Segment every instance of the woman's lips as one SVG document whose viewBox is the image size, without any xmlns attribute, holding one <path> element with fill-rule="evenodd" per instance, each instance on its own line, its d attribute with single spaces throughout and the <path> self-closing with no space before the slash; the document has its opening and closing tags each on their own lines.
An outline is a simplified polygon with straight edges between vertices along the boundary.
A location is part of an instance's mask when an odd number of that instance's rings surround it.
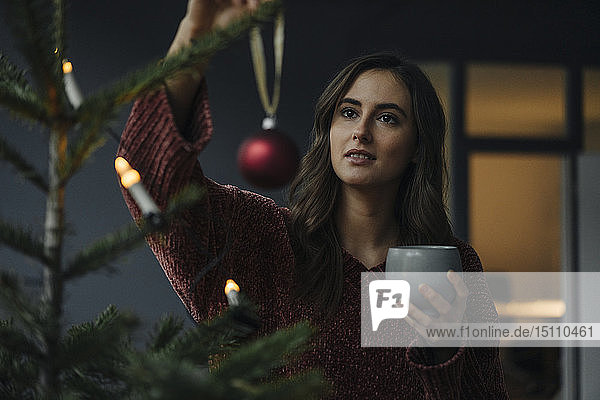
<svg viewBox="0 0 600 400">
<path fill-rule="evenodd" d="M 352 164 L 357 165 L 364 165 L 369 164 L 375 161 L 376 157 L 372 154 L 364 150 L 353 149 L 345 153 L 344 157 L 349 160 Z"/>
<path fill-rule="evenodd" d="M 360 158 L 359 156 L 365 156 L 361 158 L 366 158 L 373 160 L 377 159 L 374 155 L 364 150 L 354 149 L 350 149 L 352 150 L 347 151 L 344 156 L 346 157 L 351 156 L 355 156 L 356 158 Z"/>
</svg>

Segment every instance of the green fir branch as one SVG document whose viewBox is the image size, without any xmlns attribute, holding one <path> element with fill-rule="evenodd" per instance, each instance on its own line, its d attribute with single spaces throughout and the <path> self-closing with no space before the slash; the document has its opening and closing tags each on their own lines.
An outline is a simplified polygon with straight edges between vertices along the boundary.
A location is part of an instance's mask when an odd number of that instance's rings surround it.
<svg viewBox="0 0 600 400">
<path fill-rule="evenodd" d="M 231 354 L 222 362 L 218 366 L 212 374 L 221 380 L 230 381 L 234 379 L 252 384 L 261 378 L 267 376 L 274 369 L 285 365 L 287 357 L 298 355 L 304 350 L 308 341 L 313 333 L 313 330 L 308 323 L 302 322 L 291 328 L 279 330 L 269 336 L 260 338 L 248 345 L 240 348 Z"/>
<path fill-rule="evenodd" d="M 16 357 L 26 356 L 35 359 L 39 359 L 42 357 L 43 353 L 36 343 L 28 338 L 27 335 L 18 328 L 10 321 L 0 321 L 0 349 Z"/>
<path fill-rule="evenodd" d="M 95 321 L 73 326 L 69 330 L 61 343 L 59 356 L 55 363 L 62 371 L 62 380 L 66 398 L 81 399 L 95 399 L 126 398 L 129 391 L 125 381 L 125 370 L 128 360 L 128 355 L 132 350 L 130 344 L 130 336 L 139 323 L 137 319 L 130 314 L 119 312 L 115 305 L 109 305 L 98 317 Z"/>
<path fill-rule="evenodd" d="M 114 118 L 119 107 L 146 93 L 153 91 L 162 86 L 165 80 L 183 72 L 191 71 L 217 51 L 225 48 L 253 26 L 273 18 L 282 6 L 279 1 L 273 0 L 260 6 L 254 14 L 244 17 L 224 28 L 210 33 L 200 38 L 191 46 L 184 48 L 176 54 L 167 58 L 160 62 L 154 62 L 143 68 L 130 74 L 116 83 L 111 87 L 86 98 L 78 109 L 76 119 L 81 122 L 83 135 L 74 145 L 70 146 L 69 154 L 62 174 L 65 180 L 74 175 L 90 155 L 104 143 L 105 137 L 101 134 L 108 121 Z"/>
<path fill-rule="evenodd" d="M 3 83 L 0 83 L 0 105 L 6 107 L 14 117 L 20 117 L 24 119 L 34 121 L 39 123 L 46 124 L 48 120 L 48 117 L 44 107 L 37 96 L 31 88 L 21 88 L 14 85 L 7 85 Z"/>
<path fill-rule="evenodd" d="M 74 143 L 70 145 L 64 165 L 62 168 L 61 175 L 62 181 L 65 182 L 71 177 L 80 169 L 93 153 L 104 145 L 107 137 L 101 134 L 101 129 L 98 125 L 92 127 L 86 127 L 83 129 L 84 133 L 78 137 Z"/>
<path fill-rule="evenodd" d="M 271 380 L 272 369 L 283 365 L 289 356 L 297 355 L 303 350 L 312 330 L 307 324 L 300 324 L 290 329 L 277 332 L 268 337 L 259 339 L 251 343 L 239 346 L 210 374 L 202 356 L 206 352 L 208 342 L 227 343 L 228 339 L 221 327 L 227 326 L 233 308 L 223 315 L 209 323 L 205 323 L 189 331 L 197 333 L 197 336 L 186 334 L 188 340 L 182 341 L 180 345 L 187 345 L 188 355 L 182 358 L 182 348 L 171 346 L 156 354 L 142 353 L 134 354 L 128 367 L 129 381 L 135 394 L 145 399 L 153 395 L 161 399 L 229 399 L 233 398 L 254 399 L 271 399 L 284 398 L 295 399 L 316 398 L 323 393 L 324 384 L 319 372 L 312 372 L 273 382 Z M 212 331 L 208 327 L 215 325 L 220 328 Z"/>
<path fill-rule="evenodd" d="M 8 59 L 4 54 L 0 53 L 0 84 L 7 84 L 11 83 L 21 88 L 30 87 L 29 83 L 25 75 L 25 71 L 21 69 L 11 62 Z"/>
<path fill-rule="evenodd" d="M 170 315 L 161 319 L 155 326 L 154 330 L 155 332 L 151 334 L 148 342 L 146 346 L 149 351 L 154 352 L 160 351 L 171 345 L 183 329 L 184 322 L 182 318 Z"/>
<path fill-rule="evenodd" d="M 3 244 L 25 255 L 36 259 L 44 264 L 47 264 L 47 260 L 44 254 L 44 247 L 42 241 L 35 238 L 31 232 L 2 220 L 0 218 L 0 244 Z"/>
<path fill-rule="evenodd" d="M 129 391 L 121 382 L 105 381 L 102 377 L 94 376 L 90 376 L 87 372 L 79 371 L 73 371 L 65 375 L 63 379 L 63 395 L 62 400 L 83 400 L 81 399 L 99 400 L 132 399 L 127 395 Z"/>
<path fill-rule="evenodd" d="M 39 122 L 45 122 L 47 118 L 43 104 L 25 77 L 25 72 L 12 63 L 0 52 L 0 104 L 9 109 L 14 115 Z"/>
<path fill-rule="evenodd" d="M 243 343 L 260 328 L 256 310 L 240 293 L 240 304 L 216 318 L 184 332 L 182 319 L 164 318 L 150 337 L 145 351 L 136 350 L 131 344 L 131 336 L 138 323 L 134 317 L 110 305 L 95 321 L 74 326 L 62 337 L 59 332 L 60 318 L 53 320 L 61 312 L 51 313 L 43 297 L 40 305 L 34 303 L 21 287 L 16 277 L 0 270 L 0 302 L 15 320 L 15 324 L 0 321 L 0 399 L 33 399 L 59 396 L 64 399 L 158 398 L 163 399 L 244 399 L 306 398 L 319 395 L 322 386 L 319 374 L 315 372 L 273 382 L 270 373 L 304 350 L 312 330 L 306 323 L 248 343 Z M 263 3 L 255 13 L 243 18 L 223 29 L 208 34 L 175 55 L 127 76 L 108 89 L 89 97 L 73 114 L 65 96 L 61 63 L 65 49 L 65 0 L 10 0 L 13 24 L 30 67 L 34 85 L 30 85 L 22 71 L 0 55 L 0 105 L 5 105 L 16 115 L 35 120 L 64 132 L 78 123 L 81 130 L 70 146 L 60 174 L 61 184 L 66 182 L 104 141 L 102 131 L 119 106 L 160 87 L 165 80 L 179 74 L 192 71 L 215 52 L 226 47 L 251 27 L 273 18 L 282 6 L 278 0 Z M 125 227 L 96 241 L 74 256 L 55 283 L 60 288 L 65 282 L 109 266 L 111 261 L 144 242 L 144 237 L 168 227 L 172 221 L 198 202 L 204 194 L 205 188 L 188 187 L 170 199 L 159 227 L 143 220 Z M 43 243 L 26 230 L 0 220 L 0 242 L 47 265 Z M 38 187 L 47 192 L 48 185 L 37 171 L 17 151 L 0 138 L 0 159 L 6 160 Z M 209 360 L 215 364 L 214 373 L 208 373 Z"/>
<path fill-rule="evenodd" d="M 54 6 L 54 21 L 53 25 L 54 29 L 53 35 L 54 41 L 54 45 L 57 50 L 57 55 L 59 60 L 62 60 L 66 52 L 65 27 L 66 13 L 66 9 L 64 0 L 53 0 Z"/>
<path fill-rule="evenodd" d="M 231 382 L 218 382 L 211 378 L 208 368 L 209 357 L 215 353 L 224 358 L 226 350 L 231 350 L 234 343 L 239 346 L 240 340 L 255 332 L 256 328 L 248 329 L 244 321 L 249 320 L 253 321 L 257 318 L 253 307 L 245 298 L 240 297 L 240 305 L 209 321 L 205 321 L 179 335 L 180 321 L 166 318 L 157 328 L 154 338 L 160 338 L 149 343 L 148 351 L 132 353 L 127 368 L 128 381 L 134 394 L 141 398 L 180 399 L 226 399 L 231 398 L 232 391 L 223 396 L 224 391 L 215 389 L 215 383 L 230 388 Z M 251 396 L 242 396 L 238 398 L 255 398 Z"/>
<path fill-rule="evenodd" d="M 22 289 L 17 279 L 13 274 L 0 270 L 0 301 L 16 320 L 21 323 L 28 332 L 38 338 L 42 337 L 44 328 L 41 323 L 39 307 L 30 301 L 30 297 Z"/>
<path fill-rule="evenodd" d="M 144 94 L 157 89 L 163 85 L 164 81 L 178 74 L 191 71 L 217 51 L 225 48 L 252 27 L 262 22 L 272 19 L 281 8 L 281 2 L 274 0 L 263 4 L 251 15 L 243 17 L 224 28 L 210 33 L 200 38 L 191 46 L 184 48 L 176 54 L 165 59 L 161 62 L 155 62 L 137 71 L 130 74 L 107 89 L 101 91 L 85 99 L 78 110 L 79 120 L 86 124 L 102 126 L 106 120 L 114 116 L 118 107 Z M 100 122 L 89 123 L 95 120 Z"/>
<path fill-rule="evenodd" d="M 205 400 L 218 399 L 231 399 L 234 397 L 219 397 L 214 394 L 215 391 L 209 378 L 208 368 L 200 368 L 195 364 L 188 361 L 178 361 L 163 354 L 153 355 L 139 353 L 132 356 L 127 372 L 128 382 L 132 390 L 133 398 L 138 399 L 185 400 L 201 399 Z"/>
<path fill-rule="evenodd" d="M 42 176 L 19 152 L 9 144 L 0 135 L 0 160 L 4 160 L 10 163 L 14 166 L 21 176 L 25 178 L 41 190 L 46 193 L 48 192 L 48 184 Z"/>
<path fill-rule="evenodd" d="M 169 345 L 165 347 L 172 357 L 181 361 L 185 360 L 197 363 L 206 363 L 211 355 L 218 354 L 223 357 L 239 345 L 239 341 L 254 333 L 259 325 L 255 309 L 244 298 L 242 302 L 237 306 L 223 315 L 210 321 L 206 321 L 186 331 Z"/>
<path fill-rule="evenodd" d="M 77 254 L 71 262 L 69 262 L 63 274 L 64 280 L 70 280 L 81 277 L 87 274 L 103 268 L 109 268 L 109 263 L 120 256 L 124 253 L 133 249 L 144 243 L 145 232 L 140 230 L 136 224 L 132 223 L 116 232 L 111 233 L 100 239 Z M 114 272 L 110 268 L 108 272 Z"/>
<path fill-rule="evenodd" d="M 240 305 L 209 321 L 205 321 L 182 333 L 182 320 L 170 317 L 165 319 L 157 326 L 145 352 L 135 352 L 130 355 L 130 361 L 127 367 L 128 382 L 134 392 L 142 398 L 147 398 L 150 393 L 161 399 L 176 399 L 199 398 L 208 399 L 231 398 L 216 396 L 208 372 L 208 364 L 210 356 L 218 353 L 221 357 L 236 344 L 256 331 L 258 325 L 254 307 L 244 298 L 240 298 Z M 247 320 L 254 321 L 255 325 L 248 330 Z"/>
<path fill-rule="evenodd" d="M 133 249 L 143 244 L 145 236 L 161 229 L 162 227 L 149 225 L 142 221 L 139 225 L 131 224 L 123 228 L 116 232 L 109 234 L 88 246 L 79 253 L 68 264 L 62 276 L 67 280 L 71 280 L 110 266 L 110 262 L 118 258 L 124 253 Z M 178 214 L 183 210 L 198 202 L 205 192 L 202 189 L 194 186 L 189 186 L 173 197 L 169 203 L 165 217 L 167 225 L 173 218 L 177 218 Z"/>
<path fill-rule="evenodd" d="M 60 60 L 55 53 L 53 26 L 53 2 L 48 0 L 10 0 L 11 16 L 10 20 L 13 26 L 14 35 L 20 42 L 20 48 L 30 66 L 32 75 L 45 99 L 48 103 L 48 112 L 51 116 L 59 111 L 53 109 L 58 98 L 63 91 L 62 68 Z"/>
<path fill-rule="evenodd" d="M 94 322 L 88 322 L 78 325 L 72 326 L 67 333 L 61 344 L 60 358 L 54 361 L 63 370 L 84 369 L 98 373 L 104 372 L 108 375 L 119 376 L 113 368 L 121 368 L 117 364 L 126 362 L 124 352 L 129 344 L 129 337 L 140 322 L 130 314 L 121 312 L 113 305 L 109 305 L 97 318 Z"/>
<path fill-rule="evenodd" d="M 32 400 L 37 398 L 35 391 L 35 386 L 31 384 L 37 380 L 39 371 L 38 364 L 25 357 L 15 357 L 15 355 L 5 352 L 0 349 L 0 399 L 7 400 Z"/>
</svg>

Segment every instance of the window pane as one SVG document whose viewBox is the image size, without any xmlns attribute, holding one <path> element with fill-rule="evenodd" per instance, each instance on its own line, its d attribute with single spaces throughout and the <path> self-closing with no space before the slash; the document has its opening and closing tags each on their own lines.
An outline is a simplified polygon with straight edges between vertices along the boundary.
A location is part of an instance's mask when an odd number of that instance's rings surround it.
<svg viewBox="0 0 600 400">
<path fill-rule="evenodd" d="M 588 69 L 584 71 L 583 103 L 584 113 L 584 150 L 590 152 L 600 152 L 600 69 Z"/>
<path fill-rule="evenodd" d="M 561 197 L 562 161 L 561 156 L 473 153 L 470 158 L 470 237 L 473 245 L 480 255 L 485 269 L 489 271 L 561 271 L 561 217 L 562 201 Z"/>
<path fill-rule="evenodd" d="M 471 136 L 504 137 L 563 137 L 565 130 L 565 72 L 562 68 L 547 66 L 502 65 L 474 64 L 467 67 L 466 73 L 465 126 L 467 134 Z"/>
</svg>

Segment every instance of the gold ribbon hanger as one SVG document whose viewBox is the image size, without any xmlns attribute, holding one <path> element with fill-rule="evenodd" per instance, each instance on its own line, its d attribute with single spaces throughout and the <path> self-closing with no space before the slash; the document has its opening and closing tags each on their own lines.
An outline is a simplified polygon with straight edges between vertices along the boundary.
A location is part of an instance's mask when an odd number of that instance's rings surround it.
<svg viewBox="0 0 600 400">
<path fill-rule="evenodd" d="M 284 18 L 283 11 L 280 11 L 274 21 L 274 33 L 273 38 L 275 69 L 273 88 L 273 97 L 269 99 L 267 84 L 267 79 L 265 55 L 262 35 L 259 27 L 252 28 L 250 35 L 250 46 L 255 76 L 260 99 L 266 115 L 263 121 L 262 128 L 266 130 L 275 128 L 276 124 L 276 113 L 280 98 L 280 92 L 282 68 L 284 43 Z"/>
</svg>

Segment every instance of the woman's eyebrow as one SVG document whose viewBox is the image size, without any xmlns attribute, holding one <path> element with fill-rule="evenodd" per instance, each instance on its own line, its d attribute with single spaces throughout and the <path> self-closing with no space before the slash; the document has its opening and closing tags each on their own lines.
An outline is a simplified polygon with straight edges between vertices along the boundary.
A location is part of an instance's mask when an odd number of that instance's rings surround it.
<svg viewBox="0 0 600 400">
<path fill-rule="evenodd" d="M 343 98 L 340 102 L 340 104 L 345 103 L 349 103 L 358 106 L 362 106 L 362 103 L 359 101 L 355 99 L 351 98 Z"/>
<path fill-rule="evenodd" d="M 406 112 L 398 105 L 394 103 L 380 103 L 382 104 L 378 104 L 374 107 L 377 109 L 394 109 L 401 113 L 405 118 L 409 118 Z"/>
<path fill-rule="evenodd" d="M 380 103 L 375 106 L 375 109 L 381 110 L 382 109 L 394 109 L 398 111 L 400 113 L 406 118 L 408 118 L 408 115 L 404 109 L 403 109 L 398 105 L 394 103 Z M 347 103 L 355 105 L 361 107 L 362 103 L 359 101 L 353 98 L 343 98 L 340 102 L 340 104 Z"/>
</svg>

